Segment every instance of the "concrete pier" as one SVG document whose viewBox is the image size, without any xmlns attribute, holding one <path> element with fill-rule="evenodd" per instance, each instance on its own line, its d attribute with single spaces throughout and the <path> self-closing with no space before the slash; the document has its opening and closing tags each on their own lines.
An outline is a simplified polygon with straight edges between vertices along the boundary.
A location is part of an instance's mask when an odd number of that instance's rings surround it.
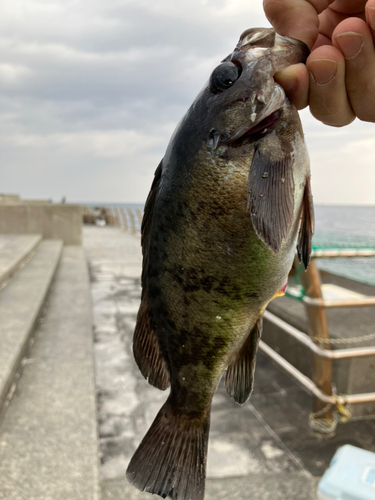
<svg viewBox="0 0 375 500">
<path fill-rule="evenodd" d="M 0 334 L 2 372 L 0 378 L 1 384 L 8 372 L 15 373 L 16 369 L 9 365 L 13 358 L 20 357 L 16 352 L 22 350 L 25 356 L 19 364 L 18 376 L 13 377 L 12 397 L 1 411 L 0 420 L 0 499 L 13 500 L 99 500 L 97 429 L 94 386 L 91 301 L 86 263 L 82 246 L 65 246 L 61 254 L 62 242 L 44 240 L 35 255 L 23 269 L 13 277 L 10 283 L 0 294 L 1 325 Z M 33 343 L 23 350 L 24 336 L 29 336 L 31 318 L 36 316 L 38 302 L 42 308 L 42 294 L 55 273 L 55 278 L 48 295 L 48 300 L 33 331 Z M 8 352 L 8 359 L 3 359 Z"/>
<path fill-rule="evenodd" d="M 241 408 L 228 396 L 222 383 L 214 397 L 208 459 L 206 500 L 233 498 L 259 500 L 315 500 L 317 484 L 338 447 L 347 443 L 375 452 L 375 421 L 371 419 L 355 419 L 346 424 L 339 424 L 335 435 L 327 439 L 313 434 L 307 426 L 312 400 L 291 380 L 276 368 L 267 358 L 258 354 L 254 391 L 250 401 Z M 93 298 L 97 396 L 101 461 L 100 474 L 103 500 L 112 499 L 146 500 L 151 498 L 149 494 L 139 492 L 126 482 L 124 475 L 129 460 L 168 395 L 152 387 L 144 380 L 133 359 L 131 350 L 132 338 L 140 297 L 141 252 L 139 234 L 130 234 L 117 228 L 84 227 L 84 246 L 89 264 Z"/>
<path fill-rule="evenodd" d="M 151 500 L 151 495 L 137 490 L 125 480 L 125 472 L 130 459 L 168 394 L 152 387 L 144 380 L 133 359 L 132 338 L 141 295 L 140 279 L 142 259 L 139 234 L 116 227 L 84 226 L 84 246 L 63 246 L 63 242 L 22 235 L 0 236 L 0 500 Z M 326 436 L 313 434 L 308 425 L 312 399 L 259 352 L 255 377 L 255 389 L 249 402 L 241 407 L 230 398 L 221 382 L 213 401 L 208 458 L 206 500 L 229 499 L 250 500 L 316 500 L 316 485 L 339 446 L 349 444 L 375 452 L 375 421 L 373 417 L 352 418 L 347 424 L 339 424 L 334 435 Z M 350 324 L 345 315 L 342 324 Z"/>
</svg>

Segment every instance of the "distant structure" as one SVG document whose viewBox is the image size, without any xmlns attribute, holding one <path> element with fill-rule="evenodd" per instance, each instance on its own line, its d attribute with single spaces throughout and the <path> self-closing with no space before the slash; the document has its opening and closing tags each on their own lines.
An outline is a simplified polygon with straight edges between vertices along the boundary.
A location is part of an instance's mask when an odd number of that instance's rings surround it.
<svg viewBox="0 0 375 500">
<path fill-rule="evenodd" d="M 82 209 L 80 205 L 73 205 L 65 203 L 65 196 L 64 203 L 52 203 L 52 200 L 46 199 L 23 199 L 17 194 L 7 194 L 0 193 L 0 234 L 39 234 L 48 239 L 60 239 L 67 245 L 80 245 L 82 242 Z"/>
<path fill-rule="evenodd" d="M 0 193 L 0 204 L 15 203 L 16 203 L 20 201 L 20 196 L 16 194 L 4 194 Z"/>
<path fill-rule="evenodd" d="M 21 197 L 17 194 L 6 194 L 0 193 L 0 205 L 21 205 L 50 204 L 52 203 L 52 199 L 21 199 Z"/>
</svg>

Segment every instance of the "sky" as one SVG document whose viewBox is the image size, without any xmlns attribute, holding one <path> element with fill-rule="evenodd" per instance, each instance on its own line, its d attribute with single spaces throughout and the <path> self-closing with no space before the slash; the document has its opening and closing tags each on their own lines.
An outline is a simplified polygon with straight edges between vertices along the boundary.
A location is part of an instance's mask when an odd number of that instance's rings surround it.
<svg viewBox="0 0 375 500">
<path fill-rule="evenodd" d="M 191 0 L 182 2 L 167 0 L 1 0 L 0 10 L 0 193 L 18 193 L 24 198 L 52 198 L 55 202 L 66 196 L 68 202 L 125 202 L 142 203 L 146 199 L 155 169 L 163 156 L 173 130 L 207 80 L 212 70 L 234 48 L 241 33 L 249 27 L 270 26 L 263 12 L 261 0 Z M 357 121 L 344 128 L 328 127 L 315 120 L 306 109 L 301 114 L 312 166 L 312 182 L 315 204 L 375 204 L 375 125 Z"/>
</svg>

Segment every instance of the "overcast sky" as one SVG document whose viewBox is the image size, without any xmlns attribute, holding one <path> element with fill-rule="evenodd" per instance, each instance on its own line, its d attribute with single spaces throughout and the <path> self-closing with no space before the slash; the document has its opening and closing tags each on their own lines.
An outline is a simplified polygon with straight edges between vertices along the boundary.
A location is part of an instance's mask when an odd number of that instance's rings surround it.
<svg viewBox="0 0 375 500">
<path fill-rule="evenodd" d="M 57 202 L 64 194 L 69 201 L 143 202 L 147 195 L 154 171 L 163 155 L 174 128 L 208 78 L 212 70 L 234 47 L 242 31 L 248 28 L 269 25 L 263 13 L 261 0 L 192 0 L 180 2 L 172 0 L 0 0 L 0 116 L 0 192 L 17 192 L 24 198 L 52 198 Z M 305 110 L 302 117 L 311 159 L 315 203 L 336 204 L 375 204 L 375 125 L 356 122 L 342 129 L 330 128 L 319 123 Z"/>
</svg>

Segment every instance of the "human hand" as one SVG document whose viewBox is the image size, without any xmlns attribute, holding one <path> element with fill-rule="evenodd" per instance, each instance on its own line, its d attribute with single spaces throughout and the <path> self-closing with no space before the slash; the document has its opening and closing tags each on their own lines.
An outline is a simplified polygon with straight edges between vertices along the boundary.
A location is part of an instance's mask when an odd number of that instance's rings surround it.
<svg viewBox="0 0 375 500">
<path fill-rule="evenodd" d="M 263 0 L 266 16 L 279 34 L 302 40 L 310 47 L 311 53 L 305 64 L 293 65 L 276 74 L 275 78 L 285 90 L 288 96 L 299 110 L 309 105 L 313 116 L 327 125 L 342 126 L 349 124 L 357 117 L 362 121 L 375 122 L 375 0 Z"/>
</svg>

